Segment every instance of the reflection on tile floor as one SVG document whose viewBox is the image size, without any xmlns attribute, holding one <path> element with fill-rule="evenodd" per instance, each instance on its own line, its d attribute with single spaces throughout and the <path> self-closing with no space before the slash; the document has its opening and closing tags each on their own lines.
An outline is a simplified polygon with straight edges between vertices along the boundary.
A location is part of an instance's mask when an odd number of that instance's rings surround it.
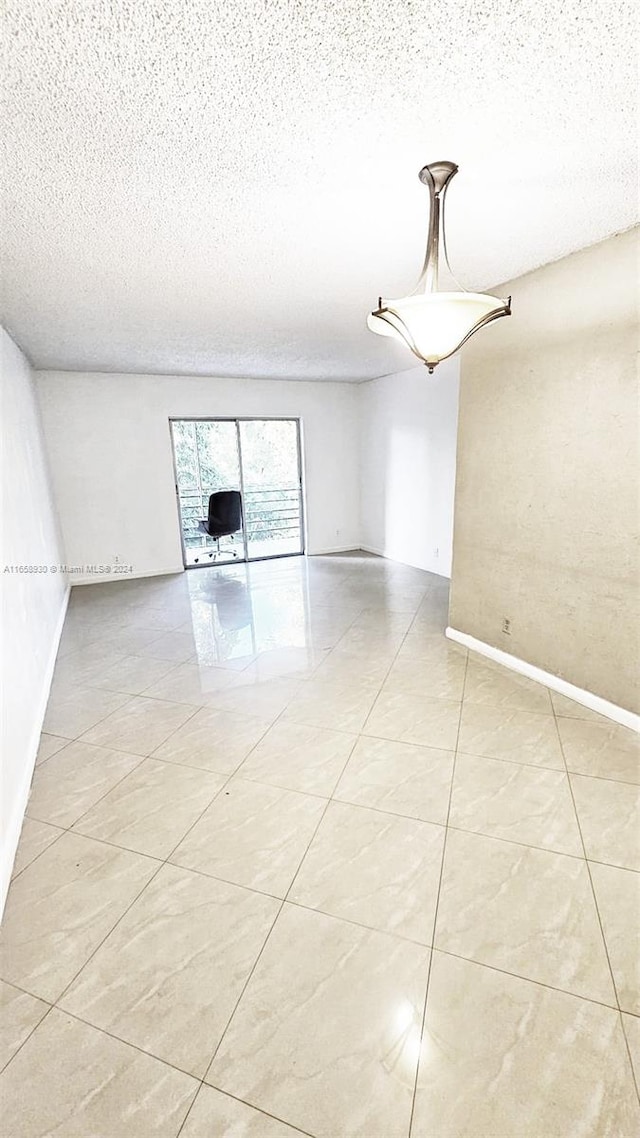
<svg viewBox="0 0 640 1138">
<path fill-rule="evenodd" d="M 364 554 L 209 568 L 188 574 L 74 588 L 0 939 L 0 1109 L 6 1135 L 117 1138 L 294 1138 L 632 1138 L 640 1123 L 632 1063 L 640 1065 L 638 746 L 633 733 L 445 640 L 447 581 L 426 573 Z"/>
</svg>

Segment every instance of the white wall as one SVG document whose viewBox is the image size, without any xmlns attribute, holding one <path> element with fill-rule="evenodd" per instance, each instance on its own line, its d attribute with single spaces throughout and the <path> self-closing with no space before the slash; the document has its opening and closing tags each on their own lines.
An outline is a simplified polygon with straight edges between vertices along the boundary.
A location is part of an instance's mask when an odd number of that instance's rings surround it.
<svg viewBox="0 0 640 1138">
<path fill-rule="evenodd" d="M 424 366 L 368 382 L 359 386 L 361 402 L 361 542 L 364 548 L 402 562 L 445 576 L 450 576 L 453 528 L 459 362 L 454 358 L 439 365 L 431 377 Z"/>
<path fill-rule="evenodd" d="M 314 554 L 359 546 L 358 455 L 358 391 L 356 385 L 327 382 L 299 382 L 57 372 L 37 372 L 37 383 L 68 565 L 113 564 L 116 556 L 133 566 L 133 575 L 178 571 L 183 569 L 168 418 L 210 416 L 299 416 L 302 421 L 308 552 Z M 74 581 L 92 578 L 77 576 Z"/>
<path fill-rule="evenodd" d="M 4 902 L 23 819 L 68 593 L 65 578 L 58 573 L 11 573 L 7 566 L 56 566 L 64 562 L 52 498 L 33 379 L 28 361 L 4 330 L 0 329 L 2 415 L 1 452 L 2 482 L 2 518 L 0 567 L 2 600 L 2 651 L 0 657 L 2 701 L 1 797 L 0 913 Z"/>
</svg>

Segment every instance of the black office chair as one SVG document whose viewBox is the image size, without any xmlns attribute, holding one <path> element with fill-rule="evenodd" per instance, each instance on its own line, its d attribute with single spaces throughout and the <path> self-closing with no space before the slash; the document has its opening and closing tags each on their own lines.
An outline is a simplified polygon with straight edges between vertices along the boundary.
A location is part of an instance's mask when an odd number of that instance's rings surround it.
<svg viewBox="0 0 640 1138">
<path fill-rule="evenodd" d="M 228 552 L 234 557 L 238 556 L 237 551 L 231 547 L 220 550 L 220 538 L 233 535 L 242 529 L 242 500 L 239 490 L 213 492 L 210 496 L 208 507 L 208 518 L 198 521 L 198 529 L 202 532 L 215 539 L 216 548 L 207 554 L 210 560 L 221 553 Z M 201 558 L 194 558 L 194 563 L 198 563 Z"/>
</svg>

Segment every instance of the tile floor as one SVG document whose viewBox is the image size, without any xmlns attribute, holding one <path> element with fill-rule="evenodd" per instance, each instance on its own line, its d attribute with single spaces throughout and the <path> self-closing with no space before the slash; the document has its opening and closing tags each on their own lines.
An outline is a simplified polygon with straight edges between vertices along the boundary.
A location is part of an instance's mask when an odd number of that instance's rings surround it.
<svg viewBox="0 0 640 1138">
<path fill-rule="evenodd" d="M 633 733 L 444 640 L 448 593 L 444 579 L 364 554 L 271 562 L 73 589 L 1 938 L 0 1106 L 6 1138 L 56 1135 L 60 1138 L 295 1138 L 602 1138 L 632 1138 L 640 1124 L 632 1062 L 640 1079 L 640 994 L 638 923 L 640 909 L 639 760 Z"/>
</svg>

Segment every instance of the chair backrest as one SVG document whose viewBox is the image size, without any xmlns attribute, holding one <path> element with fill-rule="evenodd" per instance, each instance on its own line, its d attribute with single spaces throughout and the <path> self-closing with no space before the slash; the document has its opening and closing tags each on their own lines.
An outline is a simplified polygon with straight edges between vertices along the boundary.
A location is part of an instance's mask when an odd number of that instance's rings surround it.
<svg viewBox="0 0 640 1138">
<path fill-rule="evenodd" d="M 236 490 L 215 492 L 210 495 L 208 509 L 208 523 L 207 527 L 211 536 L 223 536 L 238 532 L 242 527 L 242 504 L 240 492 Z"/>
</svg>

